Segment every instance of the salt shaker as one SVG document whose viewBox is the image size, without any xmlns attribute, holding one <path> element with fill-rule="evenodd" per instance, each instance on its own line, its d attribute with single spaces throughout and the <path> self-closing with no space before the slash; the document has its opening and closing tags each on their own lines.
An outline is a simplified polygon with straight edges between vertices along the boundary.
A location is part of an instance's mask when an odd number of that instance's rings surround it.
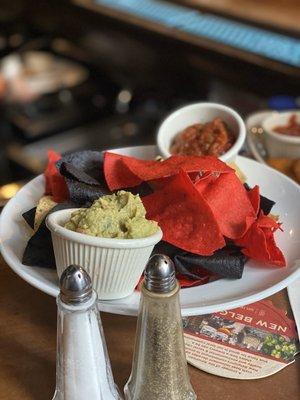
<svg viewBox="0 0 300 400">
<path fill-rule="evenodd" d="M 56 383 L 56 388 L 53 400 L 106 400 L 121 399 L 113 378 L 100 317 L 96 304 L 97 296 L 92 289 L 91 279 L 83 268 L 74 265 L 68 267 L 61 276 L 60 283 L 60 293 L 57 299 L 58 313 L 57 336 Z"/>
<path fill-rule="evenodd" d="M 179 301 L 179 285 L 176 279 L 174 264 L 166 255 L 153 255 L 146 266 L 144 282 L 141 291 L 141 296 L 132 369 L 130 377 L 124 389 L 126 400 L 195 400 L 196 396 L 190 382 L 185 354 L 182 323 Z"/>
</svg>

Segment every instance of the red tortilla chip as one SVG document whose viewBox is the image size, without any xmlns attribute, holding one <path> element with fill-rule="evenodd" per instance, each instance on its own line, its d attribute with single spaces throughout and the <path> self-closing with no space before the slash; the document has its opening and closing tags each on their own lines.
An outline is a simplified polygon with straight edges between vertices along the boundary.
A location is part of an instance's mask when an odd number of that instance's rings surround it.
<svg viewBox="0 0 300 400">
<path fill-rule="evenodd" d="M 45 195 L 52 195 L 52 189 L 51 178 L 53 174 L 57 171 L 56 168 L 55 164 L 61 157 L 61 155 L 52 150 L 48 150 L 48 162 L 45 172 L 44 170 L 45 182 Z"/>
<path fill-rule="evenodd" d="M 178 280 L 181 288 L 185 288 L 197 286 L 205 284 L 209 282 L 210 276 L 211 275 L 204 276 L 196 280 L 187 279 L 184 275 L 177 275 L 176 277 Z"/>
<path fill-rule="evenodd" d="M 189 173 L 196 172 L 200 172 L 204 173 L 208 172 L 223 173 L 233 172 L 233 170 L 228 166 L 217 158 L 208 156 L 207 157 L 174 155 L 162 162 L 161 161 L 141 160 L 133 157 L 123 156 L 108 152 L 106 152 L 104 159 L 104 171 L 106 180 L 108 185 L 111 190 L 136 186 L 145 180 L 146 182 L 170 176 L 177 174 L 181 170 Z"/>
<path fill-rule="evenodd" d="M 105 152 L 104 157 L 104 173 L 106 182 L 110 190 L 116 190 L 116 189 L 132 187 L 139 185 L 142 181 L 138 176 L 134 175 L 126 166 L 123 161 L 126 156 L 121 155 L 114 153 L 109 152 Z"/>
<path fill-rule="evenodd" d="M 48 150 L 48 163 L 46 169 L 44 173 L 46 183 L 45 186 L 45 194 L 52 196 L 54 201 L 58 203 L 63 201 L 69 198 L 69 194 L 68 191 L 67 186 L 64 179 L 60 174 L 56 166 L 56 162 L 61 158 L 60 154 L 59 154 L 52 150 Z"/>
<path fill-rule="evenodd" d="M 132 158 L 130 159 L 127 158 L 123 160 L 124 164 L 136 175 L 143 181 L 149 181 L 177 174 L 181 170 L 182 170 L 188 173 L 195 172 L 213 172 L 217 173 L 232 172 L 233 170 L 220 160 L 214 157 L 185 156 L 177 155 L 173 155 L 162 162 L 160 161 L 145 161 Z"/>
<path fill-rule="evenodd" d="M 195 188 L 192 182 L 186 172 L 181 171 L 176 175 L 168 180 L 168 185 L 152 194 L 142 198 L 145 207 L 147 212 L 147 218 L 157 221 L 163 232 L 163 240 L 189 252 L 202 255 L 211 255 L 216 250 L 224 247 L 225 241 L 217 222 L 208 204 L 199 192 Z"/>
<path fill-rule="evenodd" d="M 283 254 L 276 244 L 274 237 L 274 232 L 281 227 L 279 224 L 271 218 L 261 213 L 259 217 L 242 238 L 235 241 L 235 244 L 242 247 L 242 252 L 247 256 L 255 260 L 265 263 L 282 267 L 287 265 Z"/>
<path fill-rule="evenodd" d="M 268 228 L 274 231 L 278 230 L 276 229 L 281 229 L 281 223 L 279 223 L 273 218 L 269 216 L 263 214 L 263 212 L 261 212 L 259 216 L 259 226 L 262 228 Z"/>
<path fill-rule="evenodd" d="M 219 177 L 219 175 L 209 172 L 207 172 L 200 177 L 199 176 L 194 179 L 194 184 L 197 189 L 200 193 L 203 193 L 208 187 L 210 185 Z"/>
<path fill-rule="evenodd" d="M 247 192 L 248 197 L 251 203 L 256 214 L 257 215 L 260 209 L 260 195 L 259 186 L 256 185 L 256 186 L 251 189 L 248 191 Z"/>
<path fill-rule="evenodd" d="M 200 180 L 195 183 L 195 187 L 203 196 L 210 206 L 219 225 L 222 233 L 226 237 L 232 239 L 236 239 L 243 236 L 256 219 L 256 213 L 248 197 L 247 192 L 243 185 L 235 173 L 231 172 L 226 174 L 220 174 L 217 179 L 210 177 L 208 182 Z"/>
</svg>

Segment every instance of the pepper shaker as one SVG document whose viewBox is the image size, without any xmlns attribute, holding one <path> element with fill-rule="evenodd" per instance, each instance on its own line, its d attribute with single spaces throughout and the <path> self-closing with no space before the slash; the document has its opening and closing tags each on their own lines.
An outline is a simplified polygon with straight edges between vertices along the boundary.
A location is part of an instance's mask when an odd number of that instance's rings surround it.
<svg viewBox="0 0 300 400">
<path fill-rule="evenodd" d="M 146 266 L 144 282 L 142 286 L 133 363 L 131 374 L 124 390 L 126 400 L 195 400 L 196 396 L 190 383 L 185 353 L 182 323 L 179 300 L 179 284 L 175 276 L 175 270 L 173 262 L 165 255 L 153 255 Z"/>
<path fill-rule="evenodd" d="M 68 267 L 63 273 L 60 280 L 60 293 L 57 299 L 58 312 L 57 339 L 56 380 L 56 388 L 53 400 L 108 400 L 121 399 L 117 388 L 114 383 L 99 312 L 96 304 L 97 296 L 92 287 L 91 279 L 83 268 L 74 265 Z"/>
</svg>

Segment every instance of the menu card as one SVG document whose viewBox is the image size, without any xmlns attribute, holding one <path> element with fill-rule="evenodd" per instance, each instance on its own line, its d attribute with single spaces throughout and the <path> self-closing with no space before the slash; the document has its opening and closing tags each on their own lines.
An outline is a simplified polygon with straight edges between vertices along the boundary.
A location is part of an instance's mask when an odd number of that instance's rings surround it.
<svg viewBox="0 0 300 400">
<path fill-rule="evenodd" d="M 183 318 L 184 333 L 187 361 L 196 367 L 206 372 L 224 377 L 236 379 L 258 379 L 274 374 L 294 361 L 295 354 L 299 351 L 299 343 L 294 321 L 289 319 L 284 311 L 276 308 L 270 300 L 264 300 L 249 305 L 231 310 L 205 315 L 187 317 Z"/>
</svg>

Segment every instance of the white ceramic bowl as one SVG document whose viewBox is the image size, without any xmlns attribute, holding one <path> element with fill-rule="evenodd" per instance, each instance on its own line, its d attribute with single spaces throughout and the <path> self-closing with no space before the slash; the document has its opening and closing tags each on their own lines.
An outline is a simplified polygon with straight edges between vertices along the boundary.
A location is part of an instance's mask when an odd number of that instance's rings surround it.
<svg viewBox="0 0 300 400">
<path fill-rule="evenodd" d="M 221 118 L 228 126 L 235 136 L 236 138 L 235 142 L 231 148 L 219 158 L 226 162 L 234 161 L 242 147 L 246 137 L 246 130 L 244 122 L 238 113 L 229 107 L 215 103 L 195 103 L 181 108 L 170 114 L 163 122 L 159 128 L 157 136 L 157 144 L 160 154 L 164 157 L 168 158 L 171 154 L 169 150 L 172 142 L 175 136 L 189 126 L 198 123 L 205 123 L 211 121 L 217 117 Z"/>
<path fill-rule="evenodd" d="M 136 239 L 121 239 L 101 238 L 75 232 L 62 227 L 69 219 L 72 213 L 78 209 L 68 209 L 54 212 L 47 217 L 46 223 L 51 232 L 58 275 L 60 277 L 62 273 L 69 265 L 74 264 L 81 266 L 88 272 L 91 277 L 93 283 L 93 287 L 96 291 L 100 300 L 109 300 L 122 298 L 132 294 L 141 276 L 155 244 L 161 240 L 162 236 L 161 228 L 154 234 L 148 237 Z"/>
<path fill-rule="evenodd" d="M 285 112 L 273 114 L 268 117 L 262 122 L 262 126 L 264 131 L 264 140 L 267 151 L 269 157 L 273 157 L 296 158 L 294 159 L 300 158 L 300 136 L 293 136 L 277 133 L 274 130 L 275 127 L 282 126 L 286 126 L 291 115 L 297 115 L 297 121 L 300 125 L 300 111 L 289 111 Z"/>
</svg>

